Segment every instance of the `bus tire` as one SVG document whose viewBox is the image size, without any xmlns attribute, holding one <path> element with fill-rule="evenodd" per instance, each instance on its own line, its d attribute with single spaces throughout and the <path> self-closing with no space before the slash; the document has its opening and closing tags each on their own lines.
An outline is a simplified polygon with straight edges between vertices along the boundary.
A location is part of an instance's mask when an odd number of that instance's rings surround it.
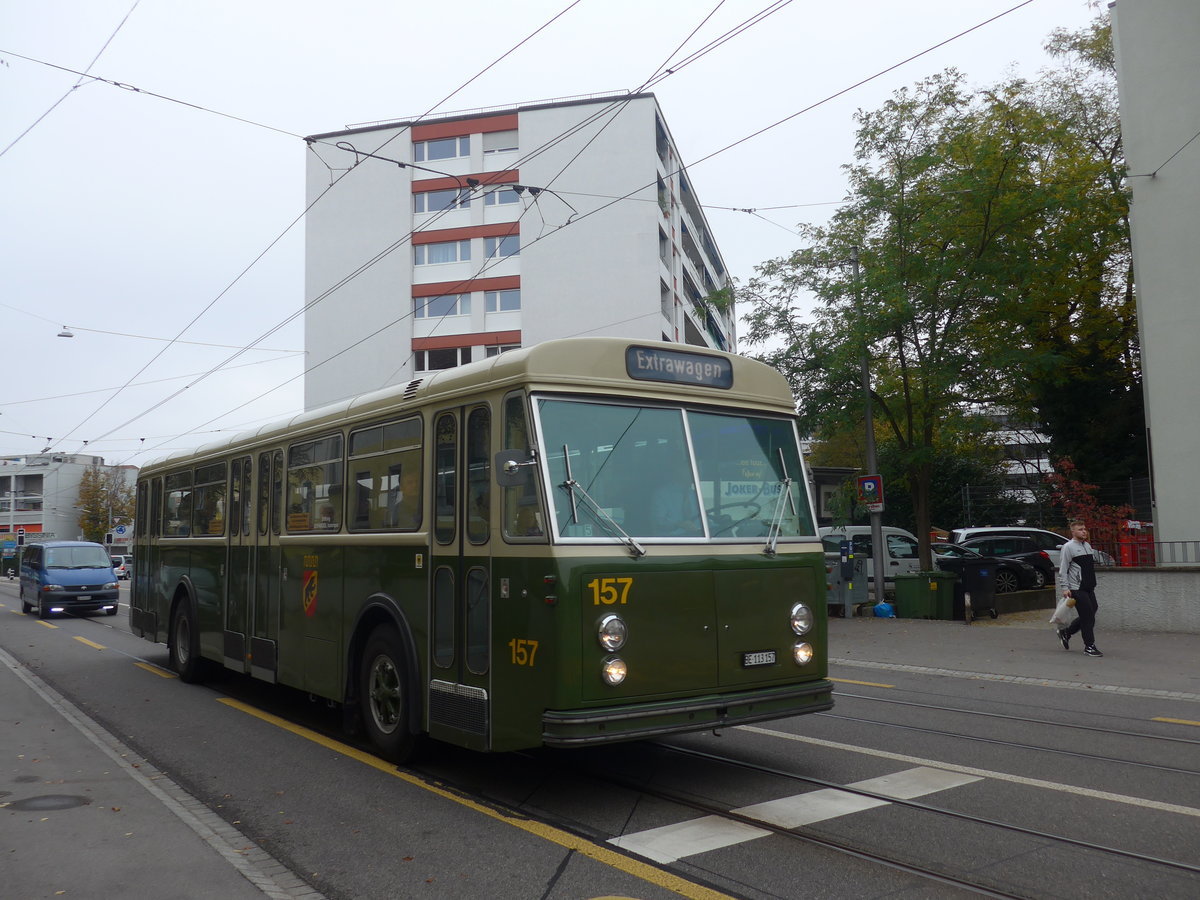
<svg viewBox="0 0 1200 900">
<path fill-rule="evenodd" d="M 204 667 L 199 651 L 199 635 L 194 614 L 185 599 L 176 604 L 171 620 L 170 641 L 170 666 L 184 683 L 198 683 L 203 679 Z"/>
<path fill-rule="evenodd" d="M 365 646 L 360 672 L 360 692 L 362 719 L 370 740 L 378 748 L 380 755 L 392 762 L 402 764 L 411 760 L 415 754 L 418 742 L 409 725 L 409 705 L 412 701 L 412 687 L 406 674 L 401 640 L 397 630 L 392 624 L 381 624 L 373 630 Z"/>
</svg>

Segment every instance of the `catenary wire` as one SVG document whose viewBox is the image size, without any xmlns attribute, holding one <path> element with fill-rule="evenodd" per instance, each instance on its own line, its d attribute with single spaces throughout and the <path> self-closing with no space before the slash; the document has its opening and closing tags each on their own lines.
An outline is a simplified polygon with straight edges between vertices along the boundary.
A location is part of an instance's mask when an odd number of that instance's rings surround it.
<svg viewBox="0 0 1200 900">
<path fill-rule="evenodd" d="M 74 85 L 70 88 L 44 112 L 0 151 L 1 158 L 28 134 L 84 83 L 85 79 L 90 78 L 87 74 L 96 63 L 128 20 L 139 4 L 141 0 L 134 0 L 133 4 L 89 63 Z"/>
</svg>

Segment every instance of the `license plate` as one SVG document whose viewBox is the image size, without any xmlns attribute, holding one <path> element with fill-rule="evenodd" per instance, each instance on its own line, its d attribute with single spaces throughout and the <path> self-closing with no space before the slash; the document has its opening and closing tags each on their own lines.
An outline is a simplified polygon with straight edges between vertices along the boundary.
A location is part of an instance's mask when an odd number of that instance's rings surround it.
<svg viewBox="0 0 1200 900">
<path fill-rule="evenodd" d="M 765 651 L 749 652 L 743 654 L 743 667 L 749 667 L 774 664 L 776 661 L 776 654 L 774 650 Z"/>
</svg>

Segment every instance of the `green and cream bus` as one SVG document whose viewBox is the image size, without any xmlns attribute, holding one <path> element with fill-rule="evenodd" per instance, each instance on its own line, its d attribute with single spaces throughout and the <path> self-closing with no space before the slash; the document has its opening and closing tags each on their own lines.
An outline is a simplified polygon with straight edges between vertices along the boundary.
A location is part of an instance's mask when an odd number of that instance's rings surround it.
<svg viewBox="0 0 1200 900">
<path fill-rule="evenodd" d="M 130 621 L 136 635 L 169 645 L 171 665 L 185 681 L 199 681 L 216 666 L 342 704 L 348 729 L 364 729 L 383 756 L 404 762 L 426 736 L 481 751 L 581 746 L 726 726 L 828 709 L 825 571 L 788 383 L 756 360 L 692 347 L 600 338 L 554 341 L 436 372 L 148 465 L 139 474 Z"/>
</svg>

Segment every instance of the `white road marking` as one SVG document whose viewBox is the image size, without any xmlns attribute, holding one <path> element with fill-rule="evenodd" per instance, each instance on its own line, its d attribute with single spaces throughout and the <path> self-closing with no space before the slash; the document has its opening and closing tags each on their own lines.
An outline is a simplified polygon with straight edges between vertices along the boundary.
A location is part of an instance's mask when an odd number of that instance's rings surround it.
<svg viewBox="0 0 1200 900">
<path fill-rule="evenodd" d="M 671 863 L 681 858 L 766 836 L 771 832 L 719 816 L 707 816 L 700 818 L 614 838 L 608 842 L 661 863 Z M 886 800 L 866 797 L 838 789 L 822 789 L 732 810 L 735 814 L 784 828 L 794 828 L 889 804 Z M 981 780 L 977 777 L 926 767 L 917 768 L 855 783 L 848 787 L 885 794 L 898 799 L 908 799 Z"/>
<path fill-rule="evenodd" d="M 1131 805 L 1137 807 L 1175 813 L 1193 817 L 1200 817 L 1200 809 L 1064 784 L 960 765 L 798 735 L 750 725 L 735 727 L 754 733 L 827 748 L 858 753 L 906 763 L 932 767 L 986 779 L 998 780 Z"/>
</svg>

